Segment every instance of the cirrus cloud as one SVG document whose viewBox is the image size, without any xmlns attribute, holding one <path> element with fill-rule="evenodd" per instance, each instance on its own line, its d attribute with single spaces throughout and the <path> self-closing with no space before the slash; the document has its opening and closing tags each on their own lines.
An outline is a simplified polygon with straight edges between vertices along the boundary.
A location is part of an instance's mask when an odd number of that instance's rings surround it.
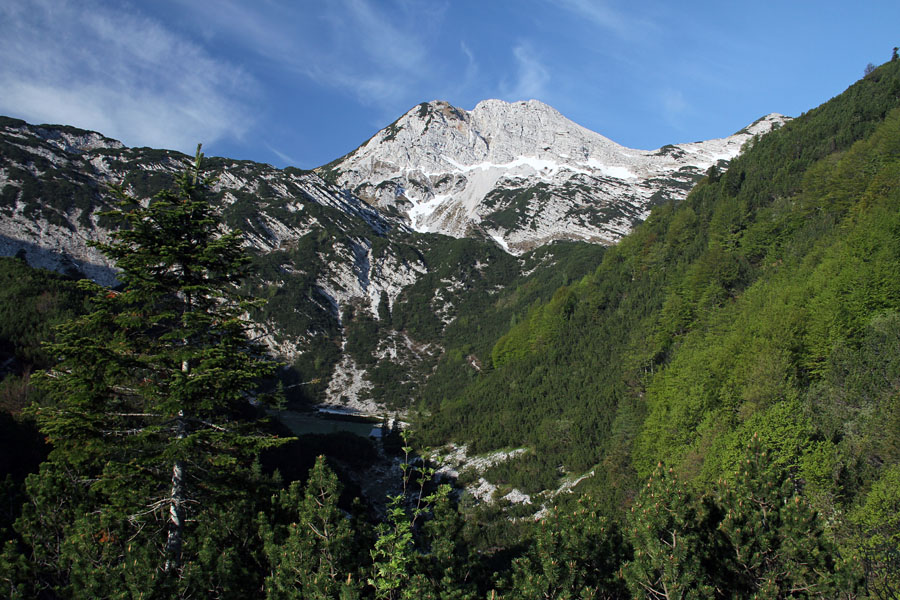
<svg viewBox="0 0 900 600">
<path fill-rule="evenodd" d="M 543 64 L 530 45 L 526 43 L 522 43 L 513 48 L 513 53 L 517 67 L 516 80 L 511 84 L 505 83 L 501 86 L 503 98 L 509 101 L 536 99 L 546 99 L 546 86 L 550 80 L 549 70 Z"/>
<path fill-rule="evenodd" d="M 191 150 L 199 140 L 208 144 L 227 137 L 240 138 L 250 125 L 249 103 L 255 87 L 253 78 L 240 69 L 213 57 L 201 47 L 158 22 L 124 7 L 115 8 L 91 2 L 37 0 L 29 3 L 0 5 L 0 99 L 0 112 L 34 122 L 59 122 L 96 130 L 129 144 Z"/>
</svg>

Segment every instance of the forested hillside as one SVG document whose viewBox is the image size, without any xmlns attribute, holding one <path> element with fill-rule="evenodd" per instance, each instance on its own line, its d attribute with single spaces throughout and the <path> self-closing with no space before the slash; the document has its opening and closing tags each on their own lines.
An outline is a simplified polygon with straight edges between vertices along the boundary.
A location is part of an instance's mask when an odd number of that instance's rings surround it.
<svg viewBox="0 0 900 600">
<path fill-rule="evenodd" d="M 365 357 L 389 329 L 426 341 L 443 339 L 446 350 L 420 394 L 410 441 L 383 450 L 400 454 L 398 490 L 381 513 L 349 501 L 324 457 L 302 482 L 284 478 L 276 466 L 312 458 L 285 453 L 284 431 L 263 418 L 273 366 L 246 337 L 251 306 L 240 282 L 252 260 L 240 252 L 237 234 L 219 232 L 197 164 L 147 208 L 128 198 L 115 216 L 131 224 L 101 249 L 127 272 L 116 291 L 33 272 L 14 259 L 1 265 L 19 281 L 22 304 L 4 335 L 4 427 L 20 436 L 33 457 L 22 469 L 10 468 L 2 490 L 0 593 L 15 598 L 558 598 L 896 598 L 900 586 L 900 61 L 878 67 L 838 97 L 754 141 L 723 173 L 713 166 L 684 202 L 664 204 L 616 246 L 598 252 L 579 245 L 552 246 L 522 260 L 486 253 L 463 240 L 437 242 L 421 256 L 436 267 L 372 318 L 344 314 L 348 351 Z M 470 454 L 506 447 L 527 449 L 484 475 L 532 493 L 556 487 L 564 477 L 588 474 L 572 493 L 559 495 L 534 519 L 511 519 L 498 503 L 475 506 L 432 480 L 435 467 L 415 457 L 416 450 L 452 441 L 468 445 Z M 457 318 L 449 324 L 416 307 L 432 304 L 438 284 L 459 264 L 470 269 L 451 286 Z M 38 398 L 20 392 L 28 366 L 49 370 Z M 53 337 L 48 325 L 68 321 Z M 39 351 L 38 338 L 55 342 Z"/>
<path fill-rule="evenodd" d="M 557 291 L 551 302 L 533 308 L 494 345 L 490 370 L 460 392 L 431 402 L 432 413 L 418 428 L 425 442 L 468 441 L 476 451 L 526 445 L 531 451 L 491 472 L 491 476 L 531 492 L 556 486 L 560 473 L 595 471 L 581 488 L 595 490 L 609 514 L 616 514 L 660 460 L 701 489 L 732 473 L 748 439 L 756 432 L 777 464 L 789 471 L 799 487 L 841 535 L 848 535 L 862 517 L 870 490 L 883 490 L 898 468 L 900 365 L 900 169 L 900 64 L 891 61 L 832 100 L 759 139 L 722 174 L 712 169 L 683 204 L 658 207 L 647 221 L 605 254 L 595 273 Z"/>
<path fill-rule="evenodd" d="M 524 443 L 535 447 L 534 459 L 551 475 L 559 466 L 582 471 L 601 460 L 646 476 L 660 456 L 679 458 L 685 473 L 695 474 L 701 463 L 691 465 L 689 448 L 704 456 L 697 436 L 703 433 L 704 445 L 784 400 L 800 402 L 809 389 L 835 382 L 838 354 L 862 348 L 867 331 L 890 319 L 897 302 L 891 210 L 896 199 L 896 115 L 891 111 L 900 104 L 898 65 L 888 63 L 835 99 L 759 139 L 722 174 L 712 169 L 684 203 L 657 208 L 646 222 L 605 254 L 595 273 L 558 290 L 551 301 L 520 315 L 519 323 L 497 341 L 491 353 L 492 370 L 456 395 L 432 401 L 433 414 L 420 428 L 430 443 L 449 438 L 472 441 L 479 451 Z"/>
</svg>

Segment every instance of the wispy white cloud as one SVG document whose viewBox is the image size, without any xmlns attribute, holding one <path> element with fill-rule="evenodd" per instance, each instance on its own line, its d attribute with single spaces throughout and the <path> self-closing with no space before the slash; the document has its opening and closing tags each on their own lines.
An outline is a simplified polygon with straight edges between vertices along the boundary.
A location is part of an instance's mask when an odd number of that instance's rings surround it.
<svg viewBox="0 0 900 600">
<path fill-rule="evenodd" d="M 448 53 L 446 58 L 450 75 L 442 78 L 432 86 L 433 91 L 429 99 L 440 99 L 452 102 L 470 98 L 473 91 L 488 87 L 496 86 L 496 79 L 483 73 L 476 51 L 465 40 L 459 40 L 459 54 Z M 477 100 L 485 99 L 480 96 Z"/>
<path fill-rule="evenodd" d="M 279 150 L 270 144 L 266 143 L 265 145 L 268 150 L 278 157 L 281 161 L 287 165 L 299 165 L 300 161 L 289 155 Z"/>
<path fill-rule="evenodd" d="M 267 3 L 250 5 L 236 0 L 224 0 L 211 4 L 182 0 L 181 5 L 194 15 L 196 21 L 210 23 L 218 32 L 267 62 L 278 71 L 296 73 L 326 87 L 338 90 L 369 106 L 396 108 L 396 102 L 414 95 L 415 91 L 434 71 L 427 33 L 441 21 L 443 6 L 436 3 L 418 3 L 395 0 L 391 2 L 376 2 L 369 0 L 334 0 L 311 7 L 300 4 Z"/>
<path fill-rule="evenodd" d="M 359 34 L 357 38 L 360 47 L 373 63 L 384 65 L 383 71 L 398 70 L 405 73 L 416 73 L 426 65 L 427 61 L 424 40 L 407 26 L 413 24 L 407 20 L 409 15 L 401 13 L 399 18 L 391 14 L 382 12 L 377 8 L 378 4 L 372 3 L 366 0 L 343 0 L 351 32 Z M 407 5 L 406 10 L 410 9 L 411 5 Z"/>
<path fill-rule="evenodd" d="M 465 43 L 465 41 L 460 41 L 460 49 L 465 56 L 467 60 L 468 68 L 473 69 L 477 69 L 477 64 L 474 53 L 473 53 L 468 44 Z"/>
<path fill-rule="evenodd" d="M 247 103 L 253 97 L 254 79 L 242 70 L 214 58 L 201 47 L 150 18 L 137 15 L 136 11 L 88 2 L 36 0 L 28 3 L 0 5 L 0 107 L 0 113 L 12 115 L 34 122 L 59 122 L 96 130 L 132 145 L 145 145 L 190 151 L 199 142 L 210 144 L 225 137 L 241 137 L 251 123 Z"/>
<path fill-rule="evenodd" d="M 503 98 L 510 101 L 534 99 L 546 99 L 547 95 L 546 87 L 550 80 L 550 73 L 529 44 L 522 43 L 513 48 L 513 53 L 516 63 L 516 78 L 513 83 L 505 82 L 501 83 L 501 89 Z"/>
<path fill-rule="evenodd" d="M 680 90 L 669 88 L 662 91 L 659 102 L 665 119 L 671 126 L 678 128 L 681 124 L 683 117 L 690 111 L 690 106 L 683 94 Z"/>
<path fill-rule="evenodd" d="M 658 32 L 659 26 L 646 14 L 642 14 L 633 8 L 628 11 L 617 9 L 612 0 L 547 0 L 562 9 L 568 11 L 609 32 L 622 39 L 631 41 L 639 39 L 645 39 Z"/>
<path fill-rule="evenodd" d="M 628 31 L 628 20 L 620 13 L 612 8 L 607 0 L 550 0 L 561 7 L 577 13 L 602 27 L 616 32 L 622 34 Z"/>
</svg>

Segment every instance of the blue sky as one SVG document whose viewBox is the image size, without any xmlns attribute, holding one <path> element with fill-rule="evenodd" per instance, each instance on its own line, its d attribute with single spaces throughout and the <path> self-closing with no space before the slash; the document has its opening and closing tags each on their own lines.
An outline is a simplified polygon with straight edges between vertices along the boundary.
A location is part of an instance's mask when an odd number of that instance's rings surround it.
<svg viewBox="0 0 900 600">
<path fill-rule="evenodd" d="M 749 2 L 648 0 L 641 2 L 610 0 L 163 0 L 123 2 L 88 0 L 0 0 L 0 113 L 36 123 L 62 123 L 99 131 L 133 146 L 172 148 L 188 152 L 200 141 L 208 153 L 308 169 L 349 152 L 419 102 L 440 98 L 469 111 L 483 98 L 540 99 L 578 123 L 629 147 L 651 149 L 667 144 L 727 136 L 769 111 L 795 116 L 829 99 L 860 78 L 867 63 L 882 64 L 900 42 L 900 0 Z"/>
</svg>

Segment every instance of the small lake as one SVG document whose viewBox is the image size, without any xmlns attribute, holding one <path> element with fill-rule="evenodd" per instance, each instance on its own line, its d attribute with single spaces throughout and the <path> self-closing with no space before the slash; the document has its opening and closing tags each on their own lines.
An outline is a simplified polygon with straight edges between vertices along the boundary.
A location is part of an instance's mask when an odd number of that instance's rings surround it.
<svg viewBox="0 0 900 600">
<path fill-rule="evenodd" d="M 327 434 L 345 431 L 368 438 L 373 429 L 380 426 L 380 419 L 354 416 L 346 416 L 317 412 L 298 412 L 286 410 L 287 411 L 273 411 L 273 415 L 290 429 L 295 435 L 318 434 Z"/>
</svg>

